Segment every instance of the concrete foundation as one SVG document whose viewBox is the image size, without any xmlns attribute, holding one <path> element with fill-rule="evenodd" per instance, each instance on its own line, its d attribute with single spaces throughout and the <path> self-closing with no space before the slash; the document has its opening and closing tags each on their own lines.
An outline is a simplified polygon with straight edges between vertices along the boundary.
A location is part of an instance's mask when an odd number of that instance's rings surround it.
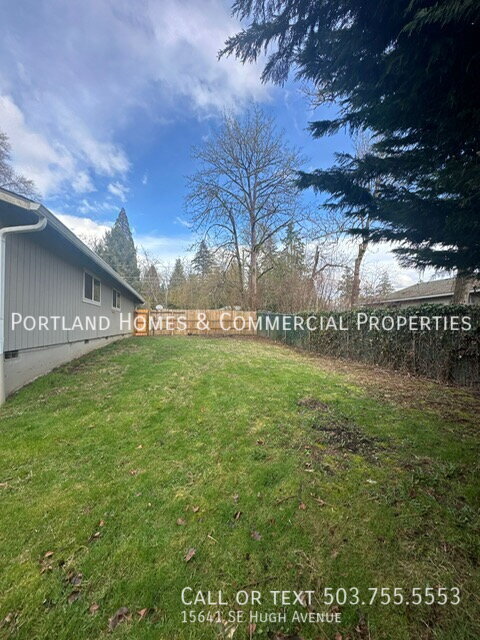
<svg viewBox="0 0 480 640">
<path fill-rule="evenodd" d="M 19 350 L 17 357 L 6 359 L 4 363 L 6 395 L 9 395 L 35 379 L 49 372 L 55 368 L 87 353 L 111 343 L 130 336 L 130 334 L 112 336 L 92 339 L 86 342 L 82 341 L 32 349 Z"/>
</svg>

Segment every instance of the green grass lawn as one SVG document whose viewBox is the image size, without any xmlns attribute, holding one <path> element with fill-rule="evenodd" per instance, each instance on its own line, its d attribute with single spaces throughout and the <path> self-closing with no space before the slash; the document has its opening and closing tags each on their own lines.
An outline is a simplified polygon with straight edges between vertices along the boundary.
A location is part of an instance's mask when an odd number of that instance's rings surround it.
<svg viewBox="0 0 480 640">
<path fill-rule="evenodd" d="M 303 638 L 442 639 L 480 638 L 478 479 L 478 415 L 456 390 L 435 386 L 438 402 L 402 404 L 394 389 L 390 400 L 378 397 L 373 389 L 309 357 L 276 345 L 249 339 L 135 338 L 105 348 L 53 372 L 14 395 L 0 411 L 0 637 L 30 640 L 82 640 L 107 637 L 148 639 L 283 638 L 296 633 Z M 214 622 L 182 623 L 182 611 L 220 611 L 223 619 L 234 608 L 233 595 L 241 589 L 262 591 L 264 600 L 256 610 L 286 612 L 288 621 L 226 627 Z M 461 604 L 405 605 L 362 604 L 371 587 L 401 587 L 409 598 L 411 588 L 460 587 Z M 181 590 L 188 586 L 201 591 L 223 592 L 230 605 L 185 607 L 180 601 Z M 310 608 L 272 606 L 269 590 L 316 590 Z M 332 607 L 321 603 L 324 588 L 359 587 L 360 602 Z M 342 613 L 340 625 L 290 622 L 293 611 Z M 121 606 L 130 611 L 111 632 L 108 622 Z M 460 398 L 460 410 L 446 417 L 439 410 Z M 191 548 L 196 554 L 187 562 L 184 558 Z M 420 395 L 424 383 L 415 383 Z"/>
</svg>

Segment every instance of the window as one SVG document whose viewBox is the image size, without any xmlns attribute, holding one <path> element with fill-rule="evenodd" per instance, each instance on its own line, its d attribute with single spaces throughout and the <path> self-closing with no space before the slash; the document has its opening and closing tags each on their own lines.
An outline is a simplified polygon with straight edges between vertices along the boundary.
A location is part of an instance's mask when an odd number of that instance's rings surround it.
<svg viewBox="0 0 480 640">
<path fill-rule="evenodd" d="M 100 304 L 101 298 L 101 285 L 100 280 L 88 273 L 84 271 L 84 300 L 96 304 Z"/>
<path fill-rule="evenodd" d="M 115 289 L 113 289 L 113 294 L 112 305 L 113 309 L 120 309 L 120 293 Z"/>
</svg>

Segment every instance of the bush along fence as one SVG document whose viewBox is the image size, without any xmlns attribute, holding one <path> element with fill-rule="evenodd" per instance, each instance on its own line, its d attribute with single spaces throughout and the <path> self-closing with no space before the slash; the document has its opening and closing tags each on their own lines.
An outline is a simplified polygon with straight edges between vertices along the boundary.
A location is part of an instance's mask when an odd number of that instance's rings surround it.
<svg viewBox="0 0 480 640">
<path fill-rule="evenodd" d="M 350 359 L 399 370 L 445 382 L 452 382 L 467 386 L 480 386 L 480 307 L 453 305 L 423 305 L 407 308 L 374 309 L 370 308 L 346 312 L 322 313 L 283 314 L 258 312 L 258 335 L 311 351 L 322 355 Z M 303 326 L 298 318 L 303 318 Z"/>
</svg>

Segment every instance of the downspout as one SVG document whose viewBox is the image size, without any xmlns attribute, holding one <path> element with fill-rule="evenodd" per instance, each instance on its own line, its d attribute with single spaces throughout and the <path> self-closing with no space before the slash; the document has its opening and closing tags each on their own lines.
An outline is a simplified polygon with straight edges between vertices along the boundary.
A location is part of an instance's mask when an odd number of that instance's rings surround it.
<svg viewBox="0 0 480 640">
<path fill-rule="evenodd" d="M 0 406 L 4 404 L 6 396 L 5 385 L 4 362 L 5 326 L 5 267 L 6 261 L 5 257 L 6 237 L 8 234 L 19 233 L 28 233 L 41 231 L 46 227 L 47 223 L 46 217 L 39 213 L 35 212 L 39 219 L 38 222 L 31 225 L 23 225 L 0 228 Z"/>
</svg>

